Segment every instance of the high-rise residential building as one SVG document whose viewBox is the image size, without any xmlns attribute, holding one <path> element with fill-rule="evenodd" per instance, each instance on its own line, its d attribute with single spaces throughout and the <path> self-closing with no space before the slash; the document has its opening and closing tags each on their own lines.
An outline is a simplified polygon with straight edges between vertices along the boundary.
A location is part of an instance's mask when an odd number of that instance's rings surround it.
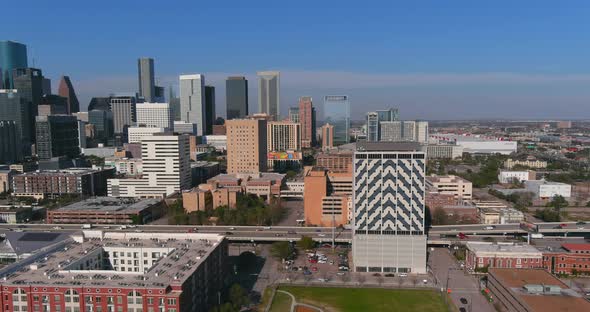
<svg viewBox="0 0 590 312">
<path fill-rule="evenodd" d="M 0 163 L 9 164 L 18 162 L 22 160 L 22 152 L 20 146 L 20 136 L 17 123 L 13 120 L 0 120 Z"/>
<path fill-rule="evenodd" d="M 349 97 L 345 95 L 330 95 L 324 97 L 324 121 L 331 124 L 334 128 L 333 137 L 333 142 L 334 146 L 350 143 L 350 137 L 349 133 L 350 127 L 350 106 Z"/>
<path fill-rule="evenodd" d="M 79 146 L 78 129 L 78 122 L 75 116 L 69 115 L 51 115 L 47 116 L 36 116 L 36 148 L 39 159 L 49 159 L 53 157 L 66 156 L 73 158 L 79 156 L 80 152 Z"/>
<path fill-rule="evenodd" d="M 41 70 L 32 68 L 18 68 L 13 71 L 13 76 L 12 76 L 14 87 L 18 92 L 23 103 L 23 109 L 27 112 L 23 114 L 23 128 L 22 137 L 24 142 L 29 143 L 34 143 L 35 137 L 35 118 L 38 113 L 38 106 L 41 102 L 42 94 L 43 96 L 42 84 L 43 76 Z"/>
<path fill-rule="evenodd" d="M 280 72 L 276 71 L 263 71 L 257 73 L 259 82 L 258 98 L 259 104 L 259 113 L 265 113 L 271 116 L 276 120 L 280 120 Z"/>
<path fill-rule="evenodd" d="M 422 143 L 428 143 L 428 121 L 385 121 L 380 123 L 380 141 L 396 142 L 411 141 Z"/>
<path fill-rule="evenodd" d="M 113 119 L 112 112 L 107 110 L 95 110 L 88 111 L 88 124 L 93 125 L 95 130 L 94 137 L 97 143 L 108 144 L 113 141 L 113 133 L 114 135 L 113 126 Z"/>
<path fill-rule="evenodd" d="M 215 107 L 215 87 L 211 86 L 205 86 L 205 123 L 206 125 L 205 134 L 210 135 L 213 133 L 213 125 L 215 121 L 216 116 Z"/>
<path fill-rule="evenodd" d="M 113 197 L 164 197 L 176 192 L 191 188 L 191 176 L 189 148 L 189 139 L 188 135 L 175 135 L 171 133 L 157 133 L 150 136 L 145 136 L 141 138 L 143 170 L 142 178 L 114 179 L 109 179 L 107 183 L 108 196 Z"/>
<path fill-rule="evenodd" d="M 136 119 L 136 96 L 114 96 L 110 98 L 110 108 L 112 112 L 113 116 L 113 126 L 115 134 L 122 134 L 126 133 L 126 129 L 131 126 L 135 125 Z"/>
<path fill-rule="evenodd" d="M 334 128 L 331 124 L 327 123 L 321 127 L 322 151 L 323 150 L 328 150 L 333 148 L 334 147 L 333 138 L 334 133 Z"/>
<path fill-rule="evenodd" d="M 226 81 L 226 97 L 227 119 L 243 118 L 249 115 L 248 108 L 248 81 L 245 77 L 241 76 L 234 76 L 232 77 L 228 77 Z"/>
<path fill-rule="evenodd" d="M 289 110 L 289 114 L 288 119 L 292 122 L 299 123 L 300 121 L 299 111 L 299 107 L 298 106 L 296 107 L 290 107 Z"/>
<path fill-rule="evenodd" d="M 415 143 L 366 142 L 357 144 L 357 149 L 354 155 L 353 229 L 352 248 L 355 272 L 426 273 L 425 196 L 425 153 L 420 151 L 420 145 Z"/>
<path fill-rule="evenodd" d="M 367 113 L 367 141 L 372 142 L 377 142 L 381 140 L 381 122 L 395 121 L 399 120 L 399 114 L 397 108 L 391 108 L 387 110 L 379 110 Z"/>
<path fill-rule="evenodd" d="M 315 145 L 315 121 L 314 123 L 315 116 L 314 109 L 312 103 L 312 98 L 308 96 L 304 96 L 299 98 L 299 121 L 301 125 L 301 135 L 302 147 L 307 148 L 311 147 Z"/>
<path fill-rule="evenodd" d="M 80 111 L 80 106 L 73 86 L 69 76 L 62 76 L 60 80 L 58 91 L 58 95 L 67 98 L 67 113 L 70 114 L 75 113 Z"/>
<path fill-rule="evenodd" d="M 180 93 L 181 115 L 181 120 L 188 123 L 196 123 L 198 131 L 197 135 L 201 136 L 205 134 L 207 129 L 206 118 L 207 113 L 206 110 L 205 83 L 205 79 L 204 75 L 198 74 L 192 75 L 180 75 Z"/>
<path fill-rule="evenodd" d="M 137 125 L 144 125 L 148 127 L 158 127 L 162 128 L 173 129 L 173 121 L 171 113 L 169 103 L 137 103 L 136 106 L 136 115 Z"/>
<path fill-rule="evenodd" d="M 264 119 L 235 119 L 226 121 L 227 149 L 227 173 L 254 173 L 265 172 L 267 169 L 267 121 Z"/>
<path fill-rule="evenodd" d="M 270 152 L 293 151 L 297 151 L 301 150 L 302 142 L 300 132 L 301 134 L 300 124 L 287 121 L 272 121 L 267 123 L 267 150 Z"/>
<path fill-rule="evenodd" d="M 138 76 L 139 92 L 139 96 L 143 98 L 147 102 L 153 102 L 155 95 L 155 83 L 154 64 L 154 60 L 151 58 L 139 58 L 138 61 Z"/>
<path fill-rule="evenodd" d="M 2 78 L 0 81 L 0 89 L 14 89 L 13 80 L 13 71 L 18 68 L 28 68 L 27 55 L 27 50 L 26 45 L 17 42 L 9 41 L 0 41 L 0 77 Z"/>
</svg>

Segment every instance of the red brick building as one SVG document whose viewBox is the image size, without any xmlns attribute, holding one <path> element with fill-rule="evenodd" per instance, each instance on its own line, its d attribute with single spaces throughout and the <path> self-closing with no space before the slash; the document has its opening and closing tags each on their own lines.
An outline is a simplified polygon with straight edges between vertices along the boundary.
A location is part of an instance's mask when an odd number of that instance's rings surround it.
<svg viewBox="0 0 590 312">
<path fill-rule="evenodd" d="M 302 147 L 307 148 L 312 147 L 315 143 L 315 124 L 314 119 L 315 115 L 311 97 L 304 96 L 299 98 L 299 122 L 301 125 L 301 141 Z"/>
<path fill-rule="evenodd" d="M 548 271 L 555 274 L 570 274 L 574 273 L 590 275 L 590 244 L 564 244 L 557 250 L 548 250 L 543 252 L 543 266 Z"/>
<path fill-rule="evenodd" d="M 487 267 L 492 268 L 539 268 L 543 267 L 541 251 L 530 245 L 517 245 L 509 243 L 497 243 L 473 242 L 468 242 L 466 245 L 467 249 L 466 254 L 466 266 L 471 269 Z"/>
</svg>

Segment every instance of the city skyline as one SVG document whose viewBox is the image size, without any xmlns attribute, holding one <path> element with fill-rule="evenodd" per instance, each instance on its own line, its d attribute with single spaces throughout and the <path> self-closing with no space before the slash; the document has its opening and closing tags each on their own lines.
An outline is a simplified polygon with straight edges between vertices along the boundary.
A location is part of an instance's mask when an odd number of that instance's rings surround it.
<svg viewBox="0 0 590 312">
<path fill-rule="evenodd" d="M 590 118 L 587 112 L 578 112 L 590 99 L 586 86 L 590 81 L 590 69 L 584 60 L 589 45 L 584 38 L 587 6 L 549 4 L 530 6 L 525 3 L 479 7 L 467 2 L 450 7 L 432 2 L 428 5 L 376 3 L 372 6 L 313 5 L 312 13 L 304 3 L 293 4 L 287 11 L 272 5 L 240 4 L 221 9 L 214 4 L 205 4 L 199 11 L 202 22 L 216 31 L 191 30 L 191 35 L 201 36 L 210 43 L 207 47 L 184 40 L 190 31 L 179 26 L 188 10 L 171 7 L 156 12 L 142 8 L 145 18 L 132 26 L 122 24 L 126 16 L 137 14 L 137 8 L 124 4 L 115 5 L 121 21 L 108 26 L 98 22 L 109 12 L 93 4 L 70 4 L 68 19 L 56 19 L 57 27 L 71 30 L 70 36 L 59 39 L 34 23 L 13 30 L 9 39 L 28 44 L 29 66 L 41 68 L 54 81 L 64 73 L 71 76 L 83 109 L 91 97 L 106 95 L 110 92 L 136 91 L 135 62 L 139 56 L 150 55 L 158 63 L 157 86 L 179 85 L 177 79 L 180 74 L 195 72 L 206 74 L 209 83 L 217 88 L 217 112 L 225 112 L 224 79 L 232 75 L 245 75 L 252 83 L 257 70 L 281 70 L 281 112 L 284 117 L 289 106 L 295 105 L 299 96 L 308 95 L 318 99 L 327 94 L 347 94 L 351 97 L 352 115 L 389 106 L 399 107 L 409 119 L 458 119 L 451 111 L 461 111 L 461 119 L 490 118 Z M 158 38 L 158 44 L 147 46 L 141 44 L 111 53 L 112 44 L 141 38 Z M 30 12 L 33 17 L 44 13 L 46 4 L 30 7 L 10 2 L 6 10 Z M 265 22 L 277 28 L 271 32 L 260 30 L 250 24 L 250 16 L 273 16 Z M 255 82 L 251 84 L 249 104 L 258 102 Z M 301 16 L 302 12 L 309 14 L 307 24 L 295 23 L 292 16 Z M 86 10 L 96 11 L 96 18 L 80 20 Z M 164 22 L 162 26 L 150 25 L 150 16 Z M 289 32 L 289 39 L 275 36 L 274 32 Z M 87 36 L 103 30 L 110 36 Z M 17 17 L 7 16 L 7 23 L 18 23 Z M 218 20 L 212 19 L 220 13 L 231 18 Z M 309 53 L 294 53 L 304 45 Z M 353 17 L 359 22 L 347 23 Z"/>
</svg>

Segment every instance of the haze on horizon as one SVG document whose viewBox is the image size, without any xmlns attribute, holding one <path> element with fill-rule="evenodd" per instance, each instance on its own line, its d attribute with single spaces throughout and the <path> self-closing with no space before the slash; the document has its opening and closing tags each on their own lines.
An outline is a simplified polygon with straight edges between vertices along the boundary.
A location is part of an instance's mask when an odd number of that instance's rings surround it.
<svg viewBox="0 0 590 312">
<path fill-rule="evenodd" d="M 249 79 L 251 112 L 257 112 L 257 70 L 281 70 L 281 113 L 286 116 L 288 107 L 296 104 L 299 96 L 311 95 L 322 119 L 322 96 L 330 94 L 348 94 L 351 99 L 353 120 L 364 115 L 366 111 L 390 107 L 399 107 L 402 118 L 440 120 L 511 118 L 516 119 L 590 119 L 590 63 L 586 60 L 590 50 L 588 38 L 590 3 L 579 1 L 564 3 L 533 1 L 478 3 L 468 1 L 407 3 L 386 1 L 350 4 L 339 1 L 300 1 L 293 3 L 228 1 L 224 3 L 181 1 L 169 4 L 159 1 L 126 2 L 109 0 L 95 3 L 72 1 L 49 2 L 36 0 L 25 2 L 8 2 L 2 8 L 8 12 L 22 12 L 3 16 L 6 32 L 1 38 L 28 44 L 30 65 L 40 68 L 50 78 L 55 92 L 60 74 L 71 76 L 83 110 L 92 96 L 106 96 L 111 93 L 137 91 L 137 58 L 143 56 L 154 57 L 158 85 L 177 89 L 179 74 L 203 73 L 208 84 L 216 86 L 217 115 L 225 115 L 225 78 L 230 75 L 244 75 Z"/>
</svg>

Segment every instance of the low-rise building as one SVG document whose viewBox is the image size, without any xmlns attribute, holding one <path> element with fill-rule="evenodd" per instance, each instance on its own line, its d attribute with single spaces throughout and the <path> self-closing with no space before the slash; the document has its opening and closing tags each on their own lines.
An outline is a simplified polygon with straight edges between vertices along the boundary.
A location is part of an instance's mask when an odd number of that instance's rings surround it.
<svg viewBox="0 0 590 312">
<path fill-rule="evenodd" d="M 305 185 L 304 190 L 304 217 L 306 225 L 331 226 L 337 226 L 349 223 L 349 209 L 351 205 L 352 187 L 352 173 L 332 173 L 321 167 L 305 167 L 304 181 Z"/>
<path fill-rule="evenodd" d="M 121 199 L 110 197 L 94 197 L 59 208 L 47 211 L 47 223 L 68 224 L 144 224 L 159 218 L 163 211 L 162 201 L 157 199 L 144 199 L 140 200 L 130 199 Z"/>
<path fill-rule="evenodd" d="M 567 285 L 549 273 L 542 269 L 523 269 L 495 268 L 489 270 L 487 286 L 490 292 L 490 296 L 498 303 L 503 311 L 528 312 L 580 311 L 590 311 L 590 303 L 579 295 L 574 290 L 569 289 Z"/>
<path fill-rule="evenodd" d="M 205 135 L 207 136 L 203 136 L 203 144 L 207 144 L 213 146 L 217 151 L 221 152 L 225 152 L 227 149 L 227 136 L 225 135 Z"/>
<path fill-rule="evenodd" d="M 507 184 L 508 183 L 513 183 L 514 181 L 521 182 L 532 180 L 536 180 L 536 175 L 535 171 L 527 170 L 516 171 L 508 170 L 501 170 L 498 176 L 498 179 L 499 183 Z"/>
<path fill-rule="evenodd" d="M 426 146 L 427 158 L 430 159 L 454 159 L 461 158 L 463 153 L 463 147 L 459 145 L 443 144 L 429 144 Z"/>
<path fill-rule="evenodd" d="M 533 246 L 524 244 L 502 243 L 474 242 L 466 242 L 466 258 L 465 263 L 468 268 L 473 270 L 486 267 L 491 268 L 543 268 L 542 253 Z"/>
<path fill-rule="evenodd" d="M 451 195 L 456 199 L 460 201 L 465 200 L 472 200 L 472 183 L 469 181 L 460 177 L 453 175 L 441 176 L 434 175 L 426 177 L 426 186 L 430 192 L 436 192 L 442 194 L 447 194 Z"/>
<path fill-rule="evenodd" d="M 142 168 L 142 158 L 118 158 L 112 157 L 108 158 L 104 161 L 105 166 L 114 167 L 118 175 L 119 174 L 129 176 L 136 176 L 141 175 L 143 171 Z"/>
<path fill-rule="evenodd" d="M 11 205 L 0 205 L 0 223 L 9 224 L 26 223 L 32 219 L 33 211 L 33 206 L 25 206 L 21 205 L 17 206 Z"/>
<path fill-rule="evenodd" d="M 353 151 L 338 151 L 340 152 L 319 153 L 316 158 L 316 166 L 323 168 L 331 172 L 352 172 L 352 167 Z"/>
<path fill-rule="evenodd" d="M 71 238 L 69 233 L 50 232 L 52 233 L 44 232 L 25 231 L 20 232 L 14 231 L 6 231 L 4 234 L 4 239 L 0 241 L 0 259 L 4 262 L 11 262 L 23 260 L 45 249 L 62 247 Z M 2 311 L 6 311 L 3 308 Z"/>
<path fill-rule="evenodd" d="M 590 274 L 590 244 L 586 243 L 567 243 L 562 245 L 558 248 L 547 247 L 540 249 L 543 253 L 543 265 L 546 270 L 554 274 Z"/>
<path fill-rule="evenodd" d="M 285 189 L 281 189 L 281 198 L 303 198 L 304 194 L 305 185 L 304 181 L 288 181 L 284 184 L 286 185 Z"/>
<path fill-rule="evenodd" d="M 484 224 L 507 224 L 518 223 L 523 222 L 525 218 L 522 212 L 513 208 L 478 208 L 479 223 Z"/>
<path fill-rule="evenodd" d="M 536 169 L 542 169 L 547 167 L 547 162 L 534 159 L 520 160 L 507 159 L 504 163 L 504 167 L 508 169 L 511 169 L 516 166 L 521 166 Z"/>
<path fill-rule="evenodd" d="M 0 170 L 0 193 L 10 192 L 12 189 L 12 179 L 16 172 L 11 170 Z"/>
<path fill-rule="evenodd" d="M 209 179 L 219 174 L 220 172 L 220 166 L 218 162 L 197 161 L 190 164 L 191 168 L 191 172 L 192 184 L 194 186 L 204 183 Z"/>
<path fill-rule="evenodd" d="M 194 189 L 184 191 L 182 192 L 183 206 L 184 210 L 188 213 L 199 211 L 207 211 L 213 208 L 213 203 L 211 191 L 209 190 L 197 188 L 192 188 Z"/>
<path fill-rule="evenodd" d="M 556 182 L 552 182 L 544 180 L 532 180 L 528 181 L 525 181 L 525 188 L 529 191 L 534 193 L 538 199 L 550 199 L 556 196 L 561 196 L 565 198 L 571 198 L 571 185 L 564 183 Z"/>
</svg>

